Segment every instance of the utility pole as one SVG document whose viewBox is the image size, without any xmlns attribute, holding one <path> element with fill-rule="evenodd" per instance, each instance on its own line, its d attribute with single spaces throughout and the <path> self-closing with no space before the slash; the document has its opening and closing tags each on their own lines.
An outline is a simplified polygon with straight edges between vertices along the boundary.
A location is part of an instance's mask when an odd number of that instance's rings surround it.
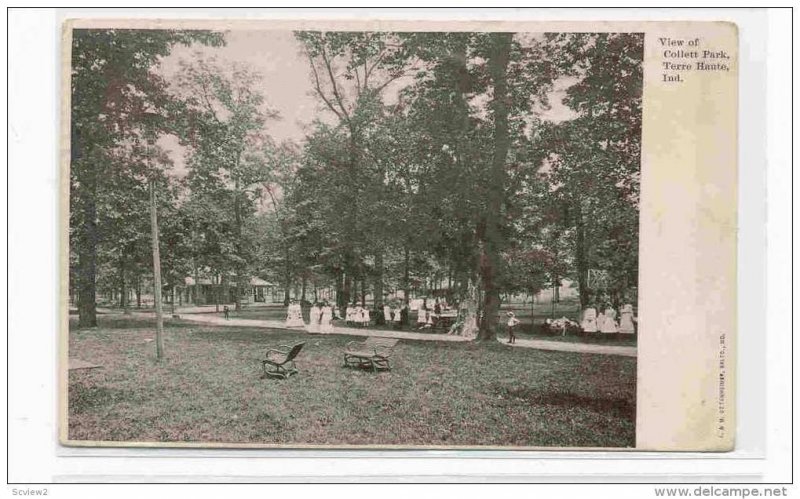
<svg viewBox="0 0 800 499">
<path fill-rule="evenodd" d="M 151 179 L 149 183 L 150 197 L 150 206 L 152 237 L 153 264 L 154 282 L 154 296 L 156 315 L 156 337 L 157 357 L 160 361 L 164 356 L 163 334 L 163 321 L 161 275 L 159 244 L 159 234 L 157 218 L 155 187 L 155 181 Z"/>
</svg>

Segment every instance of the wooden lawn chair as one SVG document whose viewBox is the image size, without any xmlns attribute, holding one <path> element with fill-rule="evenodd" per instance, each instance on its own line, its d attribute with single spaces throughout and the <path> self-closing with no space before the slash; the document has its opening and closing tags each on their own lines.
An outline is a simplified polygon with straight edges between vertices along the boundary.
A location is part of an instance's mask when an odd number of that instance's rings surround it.
<svg viewBox="0 0 800 499">
<path fill-rule="evenodd" d="M 261 362 L 265 377 L 276 377 L 285 379 L 298 372 L 294 360 L 300 352 L 305 344 L 305 341 L 292 346 L 282 345 L 275 349 L 269 349 L 266 353 L 266 359 Z"/>
<path fill-rule="evenodd" d="M 399 340 L 392 338 L 369 337 L 365 342 L 361 343 L 354 341 L 349 342 L 344 353 L 344 360 L 345 366 L 352 367 L 369 368 L 374 372 L 378 370 L 390 370 L 390 358 L 393 353 L 393 349 Z"/>
</svg>

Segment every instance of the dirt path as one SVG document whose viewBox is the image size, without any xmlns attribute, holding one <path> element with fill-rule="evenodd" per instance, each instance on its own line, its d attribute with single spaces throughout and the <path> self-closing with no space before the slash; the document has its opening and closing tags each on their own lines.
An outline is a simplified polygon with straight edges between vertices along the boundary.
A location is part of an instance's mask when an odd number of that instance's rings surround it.
<svg viewBox="0 0 800 499">
<path fill-rule="evenodd" d="M 556 351 L 637 357 L 637 351 L 636 346 L 621 346 L 563 342 L 555 341 L 518 339 L 515 343 L 508 346 Z M 333 334 L 339 334 L 366 337 L 370 336 L 429 341 L 464 342 L 469 340 L 461 336 L 432 333 L 422 333 L 380 330 L 361 328 L 336 327 Z M 180 318 L 192 322 L 222 326 L 251 327 L 292 330 L 299 332 L 306 331 L 300 328 L 287 328 L 282 321 L 243 319 L 232 318 L 227 320 L 219 316 L 204 314 L 185 314 Z M 505 343 L 505 338 L 497 340 Z"/>
</svg>

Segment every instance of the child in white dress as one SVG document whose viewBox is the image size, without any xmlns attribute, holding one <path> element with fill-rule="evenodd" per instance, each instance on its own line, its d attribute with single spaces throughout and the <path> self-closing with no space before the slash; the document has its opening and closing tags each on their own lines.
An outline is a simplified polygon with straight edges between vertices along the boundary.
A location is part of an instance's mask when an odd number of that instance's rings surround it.
<svg viewBox="0 0 800 499">
<path fill-rule="evenodd" d="M 598 330 L 598 318 L 596 309 L 590 305 L 584 312 L 583 319 L 581 322 L 581 327 L 584 333 L 596 333 Z"/>
<path fill-rule="evenodd" d="M 310 310 L 309 325 L 308 323 L 307 331 L 311 333 L 318 333 L 320 329 L 320 321 L 321 311 L 320 307 L 318 303 L 314 303 Z"/>
<path fill-rule="evenodd" d="M 603 315 L 604 317 L 604 321 L 598 324 L 601 333 L 610 334 L 615 334 L 618 332 L 616 320 L 616 311 L 609 306 L 606 309 Z"/>
<path fill-rule="evenodd" d="M 620 323 L 619 328 L 619 332 L 623 334 L 634 334 L 635 330 L 633 312 L 633 306 L 630 304 L 625 304 L 621 310 Z"/>
</svg>

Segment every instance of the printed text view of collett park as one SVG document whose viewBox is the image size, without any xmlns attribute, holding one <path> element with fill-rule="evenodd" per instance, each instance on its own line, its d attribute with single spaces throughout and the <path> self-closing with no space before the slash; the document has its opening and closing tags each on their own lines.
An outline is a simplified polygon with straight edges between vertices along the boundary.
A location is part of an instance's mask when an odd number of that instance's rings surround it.
<svg viewBox="0 0 800 499">
<path fill-rule="evenodd" d="M 329 31 L 72 28 L 71 33 L 69 152 L 69 294 L 62 297 L 69 311 L 67 386 L 63 441 L 68 444 L 230 445 L 365 447 L 635 447 L 639 212 L 643 37 L 642 33 Z"/>
</svg>

